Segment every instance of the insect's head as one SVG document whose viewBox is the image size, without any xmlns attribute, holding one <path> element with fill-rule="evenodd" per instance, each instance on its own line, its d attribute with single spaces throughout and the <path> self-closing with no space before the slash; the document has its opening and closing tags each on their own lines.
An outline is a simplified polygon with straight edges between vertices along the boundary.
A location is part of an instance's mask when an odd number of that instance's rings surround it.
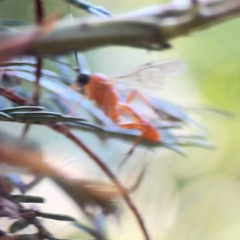
<svg viewBox="0 0 240 240">
<path fill-rule="evenodd" d="M 77 80 L 78 84 L 83 86 L 87 84 L 88 84 L 88 83 L 90 79 L 90 75 L 88 74 L 82 73 L 81 72 L 78 76 Z"/>
<path fill-rule="evenodd" d="M 88 84 L 90 79 L 90 75 L 85 73 L 80 73 L 77 78 L 77 82 L 76 80 L 79 89 L 78 91 L 83 94 L 84 94 L 84 86 Z"/>
</svg>

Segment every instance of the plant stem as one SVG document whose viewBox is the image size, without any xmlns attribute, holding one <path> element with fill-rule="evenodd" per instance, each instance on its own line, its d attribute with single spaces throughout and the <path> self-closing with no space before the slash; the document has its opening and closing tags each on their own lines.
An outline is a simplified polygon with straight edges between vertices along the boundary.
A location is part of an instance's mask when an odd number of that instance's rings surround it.
<svg viewBox="0 0 240 240">
<path fill-rule="evenodd" d="M 115 184 L 123 198 L 124 199 L 135 216 L 139 225 L 142 230 L 146 240 L 150 240 L 150 237 L 148 233 L 143 220 L 138 210 L 132 201 L 126 190 L 122 185 L 117 178 L 103 161 L 94 153 L 78 138 L 70 131 L 66 125 L 62 124 L 55 124 L 50 127 L 52 128 L 58 132 L 64 135 L 73 142 L 81 149 L 85 151 L 94 161 L 102 170 L 112 181 Z"/>
</svg>

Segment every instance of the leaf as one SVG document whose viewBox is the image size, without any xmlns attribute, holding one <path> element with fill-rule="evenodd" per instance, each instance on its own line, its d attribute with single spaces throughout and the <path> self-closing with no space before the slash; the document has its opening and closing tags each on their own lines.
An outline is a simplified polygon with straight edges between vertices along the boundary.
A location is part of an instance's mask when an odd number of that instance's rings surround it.
<svg viewBox="0 0 240 240">
<path fill-rule="evenodd" d="M 203 148 L 213 150 L 211 149 L 215 149 L 217 147 L 212 143 L 210 142 L 205 140 L 191 139 L 192 138 L 187 139 L 183 139 L 179 138 L 177 141 L 178 146 L 179 145 L 186 146 L 194 146 Z"/>
<path fill-rule="evenodd" d="M 14 201 L 24 203 L 44 203 L 45 201 L 45 199 L 41 197 L 36 196 L 24 195 L 11 195 L 11 197 Z"/>
<path fill-rule="evenodd" d="M 0 120 L 12 120 L 13 119 L 12 116 L 9 115 L 5 113 L 0 111 Z"/>
<path fill-rule="evenodd" d="M 61 113 L 50 112 L 44 111 L 38 111 L 32 112 L 22 111 L 20 112 L 13 112 L 12 111 L 11 116 L 14 116 L 16 119 L 20 117 L 23 117 L 23 119 L 30 119 L 36 117 L 45 117 L 46 119 L 49 118 L 55 117 L 59 119 L 63 116 L 62 115 Z"/>
<path fill-rule="evenodd" d="M 28 122 L 45 124 L 51 122 L 77 122 L 86 121 L 86 120 L 82 118 L 72 117 L 65 116 L 59 113 L 51 112 L 40 111 L 37 111 L 33 112 L 12 112 L 11 115 L 13 121 Z"/>
<path fill-rule="evenodd" d="M 171 120 L 175 121 L 188 122 L 189 120 L 189 116 L 181 110 L 181 108 L 171 103 L 159 98 L 155 98 L 150 96 L 147 96 L 147 98 L 150 103 L 154 109 L 160 116 L 165 114 L 166 115 L 171 118 Z"/>
<path fill-rule="evenodd" d="M 155 124 L 154 123 L 154 127 L 158 129 L 162 129 L 173 128 L 181 128 L 182 126 L 182 124 L 181 123 L 171 122 L 159 122 Z"/>
<path fill-rule="evenodd" d="M 35 75 L 36 68 L 33 66 L 7 66 L 2 68 L 3 69 L 8 73 L 15 72 L 13 73 L 17 74 L 21 72 L 24 72 Z M 46 77 L 62 81 L 63 83 L 65 80 L 65 78 L 64 78 L 60 75 L 48 70 L 42 69 L 41 71 L 41 75 Z"/>
<path fill-rule="evenodd" d="M 96 6 L 91 4 L 84 1 L 78 0 L 63 0 L 66 2 L 76 7 L 84 10 L 90 13 L 100 17 L 106 16 L 110 16 L 110 12 L 105 9 L 102 7 Z"/>
<path fill-rule="evenodd" d="M 4 67 L 9 66 L 9 67 L 18 66 L 36 66 L 36 58 L 32 57 L 25 57 L 21 58 L 15 58 L 14 60 L 0 63 L 0 67 Z"/>
<path fill-rule="evenodd" d="M 12 107 L 10 108 L 1 109 L 1 112 L 8 113 L 10 113 L 22 111 L 37 111 L 46 110 L 43 107 L 39 106 L 20 106 L 16 107 Z"/>
<path fill-rule="evenodd" d="M 37 215 L 39 217 L 50 219 L 54 220 L 63 221 L 73 222 L 74 226 L 75 226 L 84 231 L 88 233 L 93 236 L 99 236 L 99 234 L 97 232 L 90 228 L 80 223 L 75 219 L 72 217 L 65 215 L 55 214 L 40 212 L 38 212 Z"/>
<path fill-rule="evenodd" d="M 19 231 L 24 229 L 25 228 L 30 225 L 30 223 L 26 221 L 22 220 L 20 220 L 15 222 L 10 226 L 9 230 L 11 234 L 12 233 L 15 233 Z"/>
<path fill-rule="evenodd" d="M 71 105 L 66 103 L 66 101 L 57 95 L 55 94 L 49 93 L 48 95 L 48 99 L 50 99 L 54 102 L 58 109 L 58 110 L 64 114 L 69 114 L 72 110 Z"/>
<path fill-rule="evenodd" d="M 40 212 L 38 212 L 37 215 L 39 217 L 50 219 L 54 220 L 63 221 L 77 222 L 74 218 L 66 215 L 55 214 Z"/>
</svg>

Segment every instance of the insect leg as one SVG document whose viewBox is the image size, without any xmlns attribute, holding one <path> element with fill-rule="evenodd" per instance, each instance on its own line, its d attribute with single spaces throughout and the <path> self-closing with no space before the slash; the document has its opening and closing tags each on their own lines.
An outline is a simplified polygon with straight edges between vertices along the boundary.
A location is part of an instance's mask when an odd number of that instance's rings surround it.
<svg viewBox="0 0 240 240">
<path fill-rule="evenodd" d="M 128 123 L 126 124 L 120 124 L 119 126 L 126 129 L 135 129 L 133 128 L 140 130 L 142 133 L 143 129 L 143 124 L 141 123 Z M 143 137 L 142 134 L 138 136 L 135 141 L 133 146 L 131 148 L 127 153 L 129 155 L 131 155 L 138 144 L 139 144 Z"/>
<path fill-rule="evenodd" d="M 144 177 L 147 170 L 148 164 L 148 162 L 145 162 L 140 172 L 134 182 L 135 183 L 133 183 L 129 186 L 127 187 L 128 193 L 131 193 L 135 191 L 139 187 L 142 182 Z M 125 185 L 127 185 L 126 183 Z"/>
<path fill-rule="evenodd" d="M 135 149 L 139 144 L 143 137 L 142 135 L 143 134 L 139 135 L 136 139 L 134 143 L 130 149 L 126 154 L 126 155 L 119 165 L 118 169 L 118 173 L 122 167 L 126 162 L 130 156 L 131 156 Z M 129 123 L 127 124 L 119 124 L 120 127 L 127 129 L 139 129 L 141 132 L 143 125 L 144 124 L 138 123 Z"/>
<path fill-rule="evenodd" d="M 129 103 L 134 100 L 133 99 L 138 97 L 152 109 L 157 115 L 161 117 L 162 116 L 158 113 L 160 112 L 159 108 L 157 108 L 153 101 L 154 100 L 156 99 L 154 98 L 151 98 L 147 97 L 140 92 L 136 90 L 135 90 L 131 93 L 130 94 L 125 101 L 127 102 L 125 103 Z M 150 99 L 154 99 L 152 100 Z M 164 111 L 163 113 L 165 113 Z"/>
<path fill-rule="evenodd" d="M 127 129 L 138 129 L 141 133 L 136 139 L 133 145 L 130 149 L 126 154 L 126 156 L 122 161 L 119 166 L 118 172 L 120 169 L 131 155 L 140 142 L 144 137 L 146 130 L 148 130 L 148 129 L 145 122 L 144 121 L 128 104 L 124 103 L 119 103 L 118 106 L 120 108 L 121 112 L 121 114 L 128 113 L 129 115 L 135 122 L 131 123 L 123 124 L 117 124 L 121 127 Z"/>
<path fill-rule="evenodd" d="M 154 109 L 152 105 L 148 99 L 140 92 L 136 90 L 135 90 L 131 92 L 126 99 L 125 102 L 128 103 L 132 102 L 135 98 L 139 97 L 142 101 L 152 108 L 153 108 L 154 111 Z"/>
<path fill-rule="evenodd" d="M 118 106 L 119 107 L 121 111 L 121 115 L 124 115 L 122 114 L 127 113 L 132 120 L 139 123 L 140 122 L 144 122 L 142 118 L 137 114 L 131 106 L 126 103 L 119 103 Z"/>
</svg>

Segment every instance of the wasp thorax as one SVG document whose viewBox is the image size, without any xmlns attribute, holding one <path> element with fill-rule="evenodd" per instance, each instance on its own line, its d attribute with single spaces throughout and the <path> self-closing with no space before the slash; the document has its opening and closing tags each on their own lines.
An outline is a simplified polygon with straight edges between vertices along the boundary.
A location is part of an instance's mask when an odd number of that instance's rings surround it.
<svg viewBox="0 0 240 240">
<path fill-rule="evenodd" d="M 77 82 L 80 84 L 84 85 L 88 83 L 90 78 L 90 75 L 88 74 L 80 73 L 78 76 Z"/>
</svg>

